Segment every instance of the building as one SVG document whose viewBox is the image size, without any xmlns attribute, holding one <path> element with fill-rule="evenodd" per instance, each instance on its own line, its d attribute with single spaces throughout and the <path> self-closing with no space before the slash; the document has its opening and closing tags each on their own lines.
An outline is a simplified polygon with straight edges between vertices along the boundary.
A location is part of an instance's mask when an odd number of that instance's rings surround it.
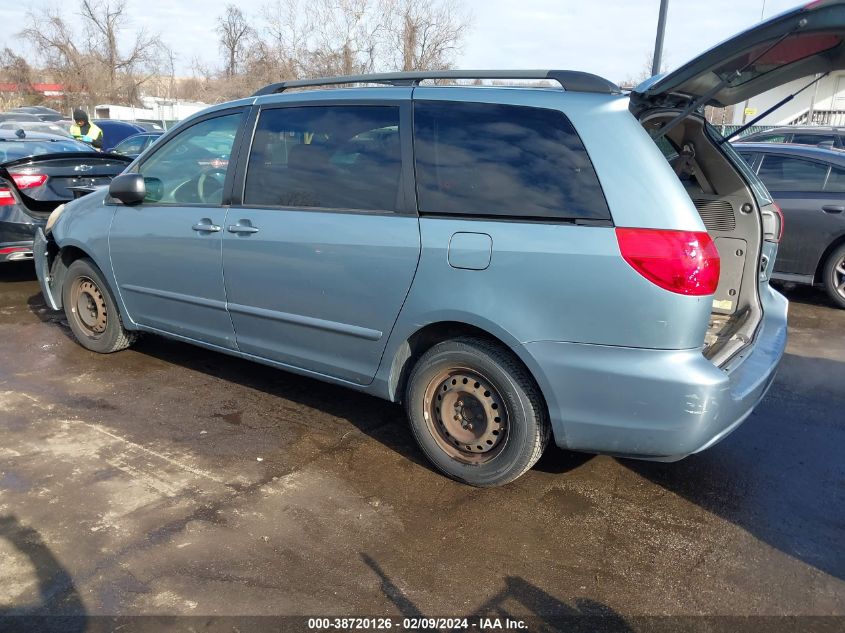
<svg viewBox="0 0 845 633">
<path fill-rule="evenodd" d="M 774 112 L 758 122 L 758 125 L 802 125 L 815 124 L 822 125 L 845 126 L 845 73 L 831 73 L 796 96 Z M 791 94 L 798 91 L 812 81 L 814 77 L 806 77 L 783 85 L 752 98 L 748 102 L 739 104 L 734 109 L 732 124 L 741 124 L 752 120 Z"/>
<path fill-rule="evenodd" d="M 179 121 L 191 115 L 208 107 L 206 103 L 175 100 L 149 96 L 141 97 L 142 107 L 107 104 L 95 105 L 95 118 L 135 121 L 135 120 L 165 122 Z"/>
<path fill-rule="evenodd" d="M 0 83 L 0 94 L 38 93 L 47 101 L 59 101 L 64 95 L 64 85 L 55 83 L 34 83 L 30 85 L 21 85 L 14 83 Z"/>
</svg>

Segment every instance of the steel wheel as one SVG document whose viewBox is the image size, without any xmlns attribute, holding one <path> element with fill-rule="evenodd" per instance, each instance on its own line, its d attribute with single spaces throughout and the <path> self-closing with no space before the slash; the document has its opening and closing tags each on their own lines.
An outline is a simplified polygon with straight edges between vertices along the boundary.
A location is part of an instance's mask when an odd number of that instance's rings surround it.
<svg viewBox="0 0 845 633">
<path fill-rule="evenodd" d="M 95 339 L 100 338 L 106 330 L 108 325 L 108 312 L 105 298 L 99 286 L 90 277 L 80 277 L 74 278 L 70 290 L 70 302 L 71 314 L 76 323 L 86 336 Z"/>
<path fill-rule="evenodd" d="M 464 368 L 453 368 L 439 373 L 429 383 L 424 394 L 425 418 L 430 432 L 441 449 L 451 457 L 465 463 L 478 464 L 488 462 L 500 453 L 506 442 L 508 426 L 508 414 L 504 399 L 494 385 L 480 373 Z"/>
</svg>

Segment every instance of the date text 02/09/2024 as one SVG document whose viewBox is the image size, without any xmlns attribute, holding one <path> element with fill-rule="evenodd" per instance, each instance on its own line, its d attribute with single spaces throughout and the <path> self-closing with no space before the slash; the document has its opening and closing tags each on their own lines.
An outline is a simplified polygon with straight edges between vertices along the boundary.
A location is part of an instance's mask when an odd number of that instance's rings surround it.
<svg viewBox="0 0 845 633">
<path fill-rule="evenodd" d="M 339 618 L 309 618 L 307 625 L 309 630 L 318 631 L 322 630 L 345 631 L 368 630 L 456 630 L 525 630 L 529 627 L 525 621 L 513 618 L 485 617 L 436 618 L 418 617 L 395 618 L 387 617 L 344 617 Z"/>
</svg>

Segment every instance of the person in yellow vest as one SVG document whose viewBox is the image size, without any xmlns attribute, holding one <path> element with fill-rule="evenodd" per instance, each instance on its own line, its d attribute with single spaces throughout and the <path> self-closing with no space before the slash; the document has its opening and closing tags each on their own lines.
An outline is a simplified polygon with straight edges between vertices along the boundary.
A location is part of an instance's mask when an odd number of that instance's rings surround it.
<svg viewBox="0 0 845 633">
<path fill-rule="evenodd" d="M 91 145 L 98 150 L 102 150 L 103 140 L 103 132 L 99 127 L 89 121 L 87 113 L 80 109 L 76 109 L 73 114 L 75 124 L 70 126 L 70 134 L 75 138 Z"/>
</svg>

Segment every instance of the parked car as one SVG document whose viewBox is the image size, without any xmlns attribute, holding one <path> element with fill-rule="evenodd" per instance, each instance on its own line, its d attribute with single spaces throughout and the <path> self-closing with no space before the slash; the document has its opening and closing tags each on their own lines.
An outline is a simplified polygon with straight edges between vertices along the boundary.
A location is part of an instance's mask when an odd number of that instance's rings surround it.
<svg viewBox="0 0 845 633">
<path fill-rule="evenodd" d="M 32 259 L 32 243 L 37 228 L 45 225 L 50 213 L 61 204 L 74 198 L 74 191 L 106 185 L 132 161 L 127 157 L 97 153 L 88 145 L 63 136 L 34 133 L 25 134 L 0 129 L 0 262 Z"/>
<path fill-rule="evenodd" d="M 0 122 L 17 121 L 40 122 L 40 118 L 32 114 L 19 112 L 0 112 Z"/>
<path fill-rule="evenodd" d="M 119 143 L 124 139 L 139 133 L 145 132 L 144 128 L 131 122 L 108 119 L 97 119 L 92 122 L 102 129 L 103 133 L 103 150 L 110 151 Z"/>
<path fill-rule="evenodd" d="M 111 151 L 114 153 L 132 157 L 134 158 L 141 154 L 145 149 L 162 136 L 163 132 L 145 132 L 128 137 L 116 145 Z"/>
<path fill-rule="evenodd" d="M 836 305 L 845 309 L 845 152 L 814 147 L 777 144 L 756 144 L 747 143 L 736 148 L 766 185 L 783 212 L 786 228 L 780 246 L 773 278 L 807 284 L 821 284 Z"/>
<path fill-rule="evenodd" d="M 753 133 L 733 141 L 738 144 L 749 143 L 776 143 L 808 145 L 839 149 L 845 149 L 845 143 L 843 139 L 845 129 L 841 128 L 825 126 L 783 126 Z"/>
<path fill-rule="evenodd" d="M 146 131 L 151 132 L 158 132 L 163 133 L 165 129 L 161 124 L 153 121 L 143 121 L 137 120 L 132 122 L 142 128 Z"/>
<path fill-rule="evenodd" d="M 57 121 L 63 118 L 63 115 L 59 112 L 51 108 L 44 106 L 23 106 L 11 109 L 11 112 L 15 112 L 31 114 L 36 116 L 43 121 Z"/>
<path fill-rule="evenodd" d="M 10 130 L 15 131 L 20 129 L 27 133 L 37 132 L 64 136 L 71 138 L 70 132 L 63 127 L 55 123 L 43 121 L 4 121 L 0 123 L 0 129 Z"/>
<path fill-rule="evenodd" d="M 703 118 L 701 105 L 730 106 L 803 76 L 844 68 L 845 3 L 826 1 L 784 13 L 719 45 L 670 74 L 650 79 L 626 96 L 610 81 L 579 71 L 440 71 L 357 76 L 271 84 L 248 99 L 213 106 L 172 128 L 108 187 L 54 211 L 35 243 L 37 278 L 49 306 L 64 310 L 76 339 L 87 349 L 107 354 L 128 347 L 141 332 L 158 334 L 346 386 L 403 404 L 421 450 L 442 473 L 476 486 L 510 482 L 536 463 L 550 437 L 562 448 L 669 461 L 709 448 L 737 428 L 766 393 L 785 348 L 787 300 L 769 286 L 781 228 L 771 197 L 754 172 Z M 476 79 L 553 79 L 563 88 L 421 85 L 425 80 Z M 295 90 L 375 83 L 382 87 Z"/>
</svg>

